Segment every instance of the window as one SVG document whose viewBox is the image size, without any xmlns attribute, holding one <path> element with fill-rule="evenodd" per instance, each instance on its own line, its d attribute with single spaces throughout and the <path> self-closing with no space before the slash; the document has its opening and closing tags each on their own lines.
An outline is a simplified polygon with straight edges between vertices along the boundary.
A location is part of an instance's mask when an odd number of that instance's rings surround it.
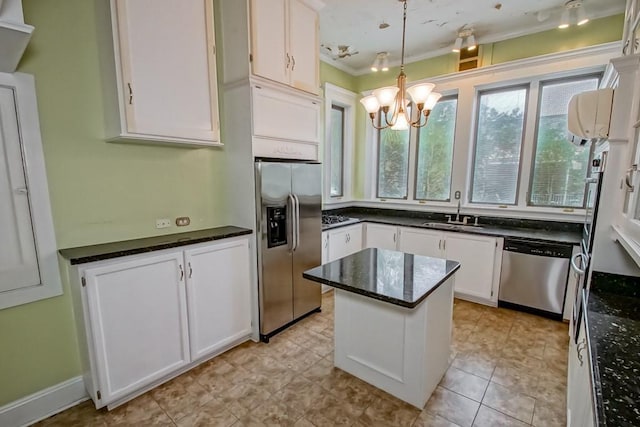
<svg viewBox="0 0 640 427">
<path fill-rule="evenodd" d="M 418 129 L 418 140 L 416 162 L 415 200 L 446 201 L 450 200 L 454 137 L 456 121 L 457 97 L 442 98 L 432 110 L 426 127 Z"/>
<path fill-rule="evenodd" d="M 353 168 L 345 168 L 345 165 L 351 165 L 353 157 L 353 149 L 355 137 L 355 117 L 357 94 L 329 83 L 324 83 L 324 90 L 324 126 L 325 144 L 323 144 L 323 203 L 329 203 L 342 202 L 351 198 L 352 176 Z"/>
<path fill-rule="evenodd" d="M 406 199 L 408 192 L 410 129 L 404 130 L 394 130 L 388 128 L 378 131 L 378 167 L 377 198 Z"/>
<path fill-rule="evenodd" d="M 481 92 L 479 96 L 476 131 L 475 151 L 473 167 L 471 201 L 476 203 L 499 204 L 517 204 L 518 179 L 528 92 L 528 87 L 513 87 L 508 88 Z"/>
<path fill-rule="evenodd" d="M 330 169 L 331 173 L 330 180 L 330 197 L 342 197 L 344 193 L 344 182 L 343 178 L 344 172 L 343 168 L 344 152 L 345 118 L 345 109 L 337 105 L 331 105 L 330 130 Z"/>
<path fill-rule="evenodd" d="M 597 89 L 599 82 L 599 77 L 594 75 L 568 80 L 542 82 L 540 87 L 539 110 L 536 129 L 536 145 L 534 157 L 528 203 L 535 206 L 574 207 L 580 208 L 584 207 L 586 186 L 584 181 L 586 177 L 591 153 L 590 147 L 578 147 L 570 143 L 567 139 L 567 109 L 571 97 L 580 92 Z"/>
</svg>

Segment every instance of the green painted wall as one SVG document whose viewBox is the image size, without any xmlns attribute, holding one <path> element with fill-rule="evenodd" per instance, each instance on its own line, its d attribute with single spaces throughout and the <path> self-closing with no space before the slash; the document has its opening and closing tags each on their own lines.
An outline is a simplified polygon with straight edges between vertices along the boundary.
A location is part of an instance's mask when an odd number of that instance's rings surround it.
<svg viewBox="0 0 640 427">
<path fill-rule="evenodd" d="M 328 82 L 335 85 L 355 92 L 357 89 L 356 82 L 357 78 L 331 65 L 321 61 L 320 64 L 320 78 L 321 84 Z"/>
<path fill-rule="evenodd" d="M 224 149 L 192 149 L 107 143 L 104 139 L 103 100 L 101 85 L 102 73 L 98 57 L 98 21 L 104 25 L 106 17 L 97 12 L 95 0 L 61 0 L 57 1 L 23 0 L 25 21 L 36 28 L 27 53 L 18 71 L 35 75 L 43 144 L 58 247 L 67 247 L 177 232 L 176 227 L 162 230 L 155 230 L 155 219 L 190 215 L 192 225 L 179 230 L 199 229 L 226 224 L 228 220 L 224 207 L 226 196 Z M 65 282 L 65 295 L 0 311 L 0 406 L 80 374 L 72 310 L 68 286 Z"/>
</svg>

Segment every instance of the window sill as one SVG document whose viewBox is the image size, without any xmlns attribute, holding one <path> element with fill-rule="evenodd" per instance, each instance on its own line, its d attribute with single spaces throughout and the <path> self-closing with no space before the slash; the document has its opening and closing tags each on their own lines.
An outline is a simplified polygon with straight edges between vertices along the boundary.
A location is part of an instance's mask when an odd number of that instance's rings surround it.
<svg viewBox="0 0 640 427">
<path fill-rule="evenodd" d="M 562 209 L 550 208 L 542 208 L 511 206 L 507 208 L 500 208 L 496 205 L 466 205 L 462 204 L 460 208 L 460 215 L 472 215 L 501 217 L 568 222 L 576 222 L 580 223 L 584 221 L 585 210 L 581 209 L 570 212 L 562 212 Z M 349 201 L 338 204 L 331 204 L 331 208 L 344 207 L 364 207 L 422 211 L 426 212 L 451 213 L 456 213 L 457 209 L 457 201 L 443 202 L 429 202 L 421 203 L 414 200 L 386 200 L 374 199 L 372 200 L 357 200 Z M 330 203 L 324 203 L 325 207 Z"/>
<path fill-rule="evenodd" d="M 621 229 L 619 226 L 613 225 L 612 228 L 615 239 L 628 253 L 638 266 L 640 266 L 640 245 Z"/>
</svg>

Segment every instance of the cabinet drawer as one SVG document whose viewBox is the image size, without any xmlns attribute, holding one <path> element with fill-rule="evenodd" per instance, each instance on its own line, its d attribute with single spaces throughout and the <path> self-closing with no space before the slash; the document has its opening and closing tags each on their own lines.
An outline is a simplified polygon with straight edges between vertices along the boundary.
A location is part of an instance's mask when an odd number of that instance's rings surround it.
<svg viewBox="0 0 640 427">
<path fill-rule="evenodd" d="M 304 97 L 300 97 L 263 86 L 252 86 L 253 118 L 253 136 L 299 141 L 318 144 L 320 139 L 319 132 L 320 102 Z"/>
</svg>

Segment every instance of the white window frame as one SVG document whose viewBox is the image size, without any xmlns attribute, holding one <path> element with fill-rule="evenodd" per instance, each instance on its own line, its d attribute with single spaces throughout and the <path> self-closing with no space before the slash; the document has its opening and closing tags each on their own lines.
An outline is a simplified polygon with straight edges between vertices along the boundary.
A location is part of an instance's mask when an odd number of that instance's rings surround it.
<svg viewBox="0 0 640 427">
<path fill-rule="evenodd" d="M 457 94 L 458 100 L 452 171 L 451 192 L 452 196 L 458 191 L 462 192 L 461 203 L 461 213 L 467 215 L 521 217 L 533 219 L 583 221 L 585 213 L 584 209 L 527 206 L 527 191 L 518 191 L 517 205 L 494 205 L 470 203 L 470 185 L 474 145 L 478 92 L 493 89 L 524 84 L 530 85 L 527 108 L 528 114 L 525 124 L 519 183 L 520 190 L 529 189 L 530 169 L 533 159 L 535 128 L 535 118 L 538 109 L 539 81 L 591 74 L 602 73 L 610 59 L 618 55 L 619 43 L 610 43 L 567 52 L 545 55 L 433 78 L 411 81 L 409 85 L 427 82 L 435 83 L 437 91 L 444 95 Z M 375 198 L 377 133 L 373 129 L 362 107 L 359 112 L 365 119 L 365 173 L 364 200 L 358 204 L 362 206 L 396 208 L 449 213 L 456 211 L 458 201 L 453 196 L 449 202 L 418 201 L 413 199 L 413 179 L 415 171 L 410 169 L 409 178 L 410 200 L 381 200 Z M 364 91 L 361 95 L 369 95 L 372 91 Z M 416 167 L 410 161 L 410 168 Z"/>
<path fill-rule="evenodd" d="M 57 253 L 57 246 L 55 236 L 42 146 L 34 78 L 30 75 L 22 73 L 0 73 L 0 85 L 13 91 L 15 96 L 21 148 L 24 160 L 25 177 L 29 191 L 28 195 L 29 199 L 36 251 L 40 273 L 41 283 L 34 286 L 0 292 L 0 309 L 11 307 L 61 295 L 63 292 Z"/>
<path fill-rule="evenodd" d="M 324 110 L 325 132 L 323 148 L 324 168 L 323 166 L 324 177 L 323 181 L 324 187 L 324 192 L 323 204 L 326 205 L 350 201 L 354 198 L 352 189 L 354 168 L 353 168 L 356 114 L 357 94 L 341 87 L 332 84 L 328 82 L 324 84 Z M 343 192 L 342 196 L 331 196 L 331 145 L 329 140 L 331 133 L 331 112 L 333 104 L 344 109 L 343 160 Z"/>
</svg>

